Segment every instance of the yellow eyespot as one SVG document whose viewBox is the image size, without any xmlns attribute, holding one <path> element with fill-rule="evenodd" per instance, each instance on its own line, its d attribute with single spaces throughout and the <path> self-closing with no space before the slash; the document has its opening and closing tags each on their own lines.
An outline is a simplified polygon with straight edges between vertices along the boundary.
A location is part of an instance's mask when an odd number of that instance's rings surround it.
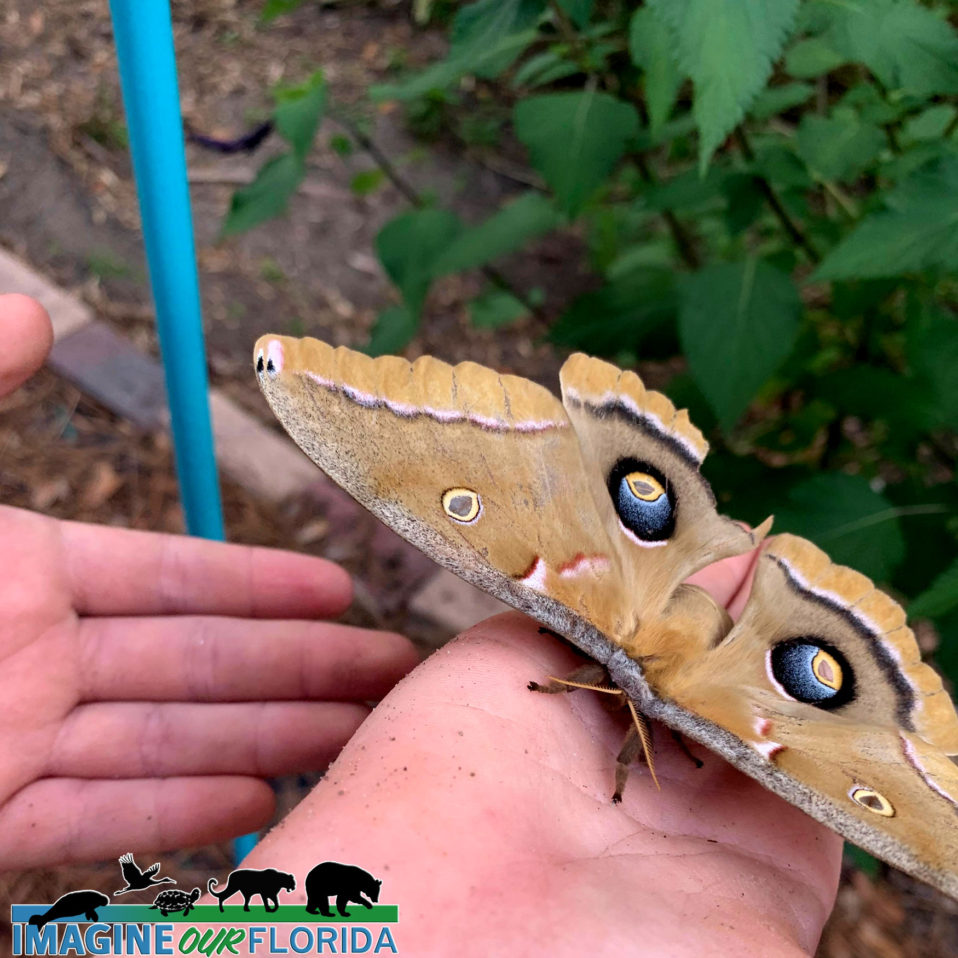
<svg viewBox="0 0 958 958">
<path fill-rule="evenodd" d="M 841 666 L 835 658 L 824 649 L 820 649 L 813 658 L 811 664 L 812 671 L 816 678 L 824 685 L 836 691 L 842 688 L 843 674 Z"/>
<path fill-rule="evenodd" d="M 625 478 L 630 490 L 634 496 L 644 501 L 654 502 L 666 493 L 662 484 L 653 476 L 643 472 L 636 471 L 628 474 Z"/>
<path fill-rule="evenodd" d="M 452 519 L 461 523 L 472 523 L 478 518 L 482 507 L 479 495 L 475 491 L 465 488 L 458 487 L 447 490 L 442 496 L 442 503 L 445 513 Z"/>
<path fill-rule="evenodd" d="M 896 813 L 891 803 L 879 792 L 866 786 L 854 785 L 848 793 L 850 798 L 858 805 L 872 812 L 885 817 L 894 817 Z"/>
</svg>

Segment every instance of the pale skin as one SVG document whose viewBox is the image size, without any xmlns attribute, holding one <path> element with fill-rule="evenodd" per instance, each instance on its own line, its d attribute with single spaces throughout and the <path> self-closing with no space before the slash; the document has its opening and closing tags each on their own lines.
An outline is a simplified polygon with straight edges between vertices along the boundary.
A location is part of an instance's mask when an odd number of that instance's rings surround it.
<svg viewBox="0 0 958 958">
<path fill-rule="evenodd" d="M 698 770 L 660 726 L 654 726 L 658 792 L 641 766 L 635 767 L 620 806 L 611 804 L 615 761 L 627 718 L 606 711 L 597 693 L 546 696 L 527 691 L 527 682 L 570 673 L 583 660 L 520 614 L 508 614 L 482 623 L 434 655 L 389 693 L 355 733 L 320 785 L 259 844 L 243 865 L 305 874 L 323 859 L 358 864 L 383 881 L 381 901 L 401 906 L 395 934 L 402 953 L 480 955 L 499 953 L 700 955 L 719 954 L 789 955 L 813 952 L 835 898 L 841 840 L 703 748 L 691 746 L 705 766 Z M 323 701 L 352 674 L 354 699 L 377 697 L 412 665 L 412 652 L 399 637 L 289 620 L 335 613 L 349 600 L 346 577 L 322 561 L 252 549 L 238 562 L 218 562 L 211 546 L 144 534 L 75 526 L 8 509 L 0 510 L 0 598 L 17 627 L 0 632 L 0 693 L 12 706 L 0 714 L 0 869 L 111 856 L 117 847 L 173 847 L 215 840 L 259 824 L 272 807 L 259 775 L 324 764 L 365 715 L 356 702 Z M 720 562 L 694 578 L 736 615 L 745 600 L 753 555 Z M 46 351 L 35 314 L 0 361 L 0 383 L 12 388 Z M 270 716 L 252 757 L 234 728 L 246 708 L 250 736 Z M 129 704 L 160 685 L 163 703 Z M 10 329 L 11 303 L 0 297 L 0 321 Z M 83 664 L 97 645 L 116 651 Z M 182 656 L 163 654 L 170 641 L 182 643 Z M 258 704 L 226 705 L 211 700 L 257 699 Z M 305 901 L 303 882 L 286 901 Z M 35 311 L 19 297 L 12 312 Z M 307 701 L 261 703 L 264 696 Z M 142 763 L 131 776 L 130 755 Z"/>
</svg>

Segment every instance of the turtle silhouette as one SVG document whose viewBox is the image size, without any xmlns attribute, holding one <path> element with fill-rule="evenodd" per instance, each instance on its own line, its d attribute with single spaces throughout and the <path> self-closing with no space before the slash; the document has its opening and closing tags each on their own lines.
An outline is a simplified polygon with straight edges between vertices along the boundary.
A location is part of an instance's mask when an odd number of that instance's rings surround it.
<svg viewBox="0 0 958 958">
<path fill-rule="evenodd" d="M 166 883 L 176 884 L 175 880 L 169 877 L 158 878 L 154 877 L 161 867 L 159 862 L 155 863 L 148 868 L 141 871 L 135 862 L 132 853 L 127 853 L 118 859 L 121 866 L 122 876 L 127 883 L 125 887 L 114 892 L 115 897 L 133 891 L 143 890 L 155 885 Z"/>
<path fill-rule="evenodd" d="M 42 928 L 47 922 L 83 915 L 87 921 L 99 921 L 97 909 L 109 904 L 110 897 L 100 892 L 93 890 L 77 890 L 65 894 L 56 900 L 45 912 L 30 917 L 29 924 Z"/>
<path fill-rule="evenodd" d="M 157 896 L 150 908 L 159 910 L 164 917 L 174 912 L 182 911 L 184 916 L 188 915 L 200 895 L 200 890 L 197 886 L 190 893 L 177 889 L 164 890 Z"/>
</svg>

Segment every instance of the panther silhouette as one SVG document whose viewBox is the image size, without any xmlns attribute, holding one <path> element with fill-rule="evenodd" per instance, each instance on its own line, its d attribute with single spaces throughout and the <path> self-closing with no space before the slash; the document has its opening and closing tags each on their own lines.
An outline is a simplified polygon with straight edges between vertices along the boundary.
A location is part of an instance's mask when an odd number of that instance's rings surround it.
<svg viewBox="0 0 958 958">
<path fill-rule="evenodd" d="M 293 891 L 296 886 L 294 875 L 270 868 L 261 870 L 249 869 L 238 869 L 231 873 L 223 890 L 215 890 L 216 878 L 209 878 L 208 891 L 218 899 L 220 911 L 224 911 L 223 902 L 237 893 L 242 893 L 244 900 L 244 911 L 250 911 L 249 903 L 254 896 L 259 895 L 267 912 L 278 911 L 278 896 L 281 890 Z"/>
</svg>

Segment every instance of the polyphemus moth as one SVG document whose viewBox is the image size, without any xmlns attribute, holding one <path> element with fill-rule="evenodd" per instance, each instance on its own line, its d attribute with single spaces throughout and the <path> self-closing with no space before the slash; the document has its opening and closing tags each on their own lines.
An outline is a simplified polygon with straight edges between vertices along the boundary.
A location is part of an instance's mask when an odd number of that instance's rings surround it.
<svg viewBox="0 0 958 958">
<path fill-rule="evenodd" d="M 812 543 L 787 533 L 772 538 L 761 554 L 749 600 L 736 624 L 700 589 L 682 581 L 717 559 L 749 551 L 765 536 L 771 521 L 752 532 L 720 514 L 700 468 L 708 446 L 700 432 L 661 394 L 646 389 L 637 375 L 577 353 L 561 369 L 562 401 L 537 384 L 468 362 L 452 367 L 434 358 L 376 358 L 314 340 L 268 335 L 259 340 L 253 353 L 258 380 L 271 408 L 296 442 L 326 473 L 379 518 L 439 563 L 565 636 L 604 667 L 638 711 L 719 752 L 732 764 L 861 847 L 958 899 L 958 768 L 948 756 L 958 754 L 958 716 L 936 673 L 924 664 L 902 608 L 861 574 L 833 563 Z"/>
</svg>

